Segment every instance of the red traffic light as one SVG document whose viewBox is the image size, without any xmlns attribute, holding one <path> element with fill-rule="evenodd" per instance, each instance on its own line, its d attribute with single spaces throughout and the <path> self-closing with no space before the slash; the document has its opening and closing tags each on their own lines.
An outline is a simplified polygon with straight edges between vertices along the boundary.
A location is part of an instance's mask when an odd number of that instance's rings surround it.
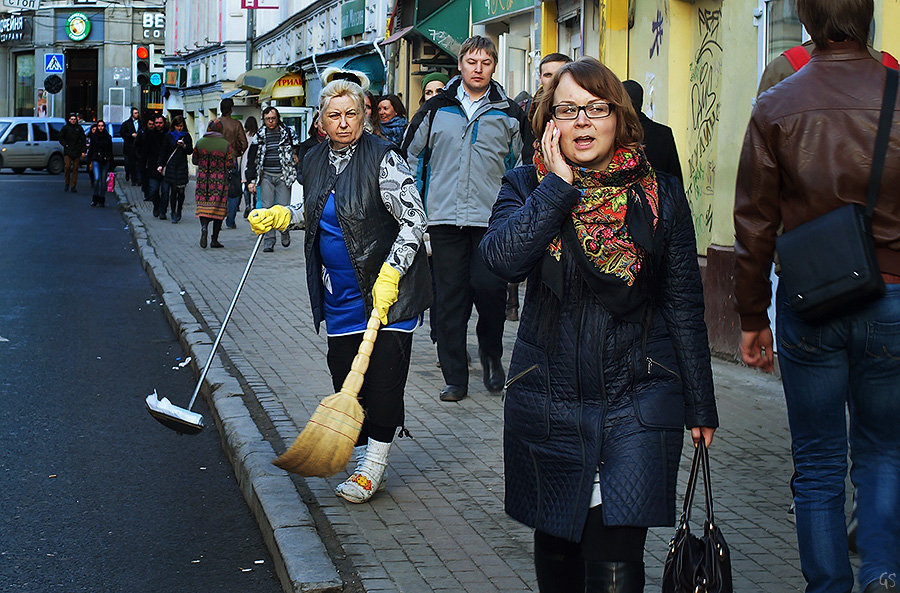
<svg viewBox="0 0 900 593">
<path fill-rule="evenodd" d="M 149 49 L 145 46 L 138 46 L 136 49 L 136 55 L 138 59 L 147 59 L 149 56 Z"/>
</svg>

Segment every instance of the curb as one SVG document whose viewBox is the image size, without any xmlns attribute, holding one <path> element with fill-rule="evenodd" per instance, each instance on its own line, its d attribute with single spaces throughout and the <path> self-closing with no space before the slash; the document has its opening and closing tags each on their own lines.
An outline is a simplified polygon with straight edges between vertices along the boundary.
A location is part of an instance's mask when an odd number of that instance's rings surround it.
<svg viewBox="0 0 900 593">
<path fill-rule="evenodd" d="M 203 391 L 222 441 L 222 446 L 233 466 L 240 490 L 258 523 L 266 545 L 272 555 L 277 575 L 285 593 L 339 593 L 342 589 L 342 581 L 317 531 L 314 520 L 288 474 L 270 463 L 277 456 L 269 442 L 264 439 L 242 399 L 244 393 L 237 379 L 229 374 L 216 357 L 208 370 Z M 117 186 L 120 210 L 131 232 L 144 268 L 161 298 L 166 317 L 186 352 L 191 356 L 196 376 L 209 356 L 213 338 L 207 334 L 189 309 L 180 287 L 172 277 L 150 243 L 145 226 L 138 215 L 131 211 L 131 202 Z"/>
</svg>

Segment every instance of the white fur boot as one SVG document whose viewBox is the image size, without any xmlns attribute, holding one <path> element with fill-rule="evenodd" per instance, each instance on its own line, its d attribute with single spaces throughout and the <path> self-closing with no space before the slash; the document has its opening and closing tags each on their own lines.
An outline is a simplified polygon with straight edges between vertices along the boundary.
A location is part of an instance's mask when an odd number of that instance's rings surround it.
<svg viewBox="0 0 900 593">
<path fill-rule="evenodd" d="M 354 472 L 349 478 L 337 486 L 334 493 L 349 501 L 355 503 L 363 503 L 368 501 L 377 491 L 383 487 L 387 458 L 391 444 L 378 441 L 369 438 L 364 455 Z M 359 447 L 355 447 L 355 454 Z"/>
</svg>

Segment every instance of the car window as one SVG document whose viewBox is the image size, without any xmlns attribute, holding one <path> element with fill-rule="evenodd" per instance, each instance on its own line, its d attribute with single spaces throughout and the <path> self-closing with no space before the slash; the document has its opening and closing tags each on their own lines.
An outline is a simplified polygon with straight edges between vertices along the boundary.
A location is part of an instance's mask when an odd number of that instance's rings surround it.
<svg viewBox="0 0 900 593">
<path fill-rule="evenodd" d="M 120 123 L 114 123 L 109 125 L 109 129 L 110 133 L 114 138 L 118 136 L 121 125 Z"/>
<path fill-rule="evenodd" d="M 44 123 L 32 123 L 32 137 L 33 141 L 47 141 L 48 138 L 46 124 Z"/>
<path fill-rule="evenodd" d="M 3 144 L 13 144 L 19 142 L 23 142 L 28 141 L 27 124 L 21 123 L 14 126 L 14 127 L 6 138 Z"/>
<path fill-rule="evenodd" d="M 10 123 L 8 122 L 0 122 L 0 136 L 4 135 L 3 134 L 10 125 Z"/>
<path fill-rule="evenodd" d="M 49 139 L 52 141 L 58 141 L 60 137 L 60 133 L 64 125 L 63 123 L 59 122 L 48 122 L 49 134 Z"/>
</svg>

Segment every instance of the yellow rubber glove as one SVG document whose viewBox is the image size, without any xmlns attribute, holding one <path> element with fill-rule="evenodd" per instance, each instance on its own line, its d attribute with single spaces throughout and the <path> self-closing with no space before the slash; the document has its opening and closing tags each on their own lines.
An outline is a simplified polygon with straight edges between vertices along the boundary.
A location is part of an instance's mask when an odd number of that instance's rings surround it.
<svg viewBox="0 0 900 593">
<path fill-rule="evenodd" d="M 372 294 L 374 307 L 378 312 L 382 325 L 388 325 L 387 315 L 389 308 L 398 300 L 398 287 L 400 279 L 400 273 L 387 263 L 383 263 L 378 276 L 373 286 Z"/>
<path fill-rule="evenodd" d="M 264 234 L 272 230 L 284 231 L 289 225 L 291 221 L 291 211 L 285 207 L 280 205 L 276 205 L 269 208 L 253 209 L 248 217 L 248 221 L 254 233 L 259 234 Z"/>
</svg>

